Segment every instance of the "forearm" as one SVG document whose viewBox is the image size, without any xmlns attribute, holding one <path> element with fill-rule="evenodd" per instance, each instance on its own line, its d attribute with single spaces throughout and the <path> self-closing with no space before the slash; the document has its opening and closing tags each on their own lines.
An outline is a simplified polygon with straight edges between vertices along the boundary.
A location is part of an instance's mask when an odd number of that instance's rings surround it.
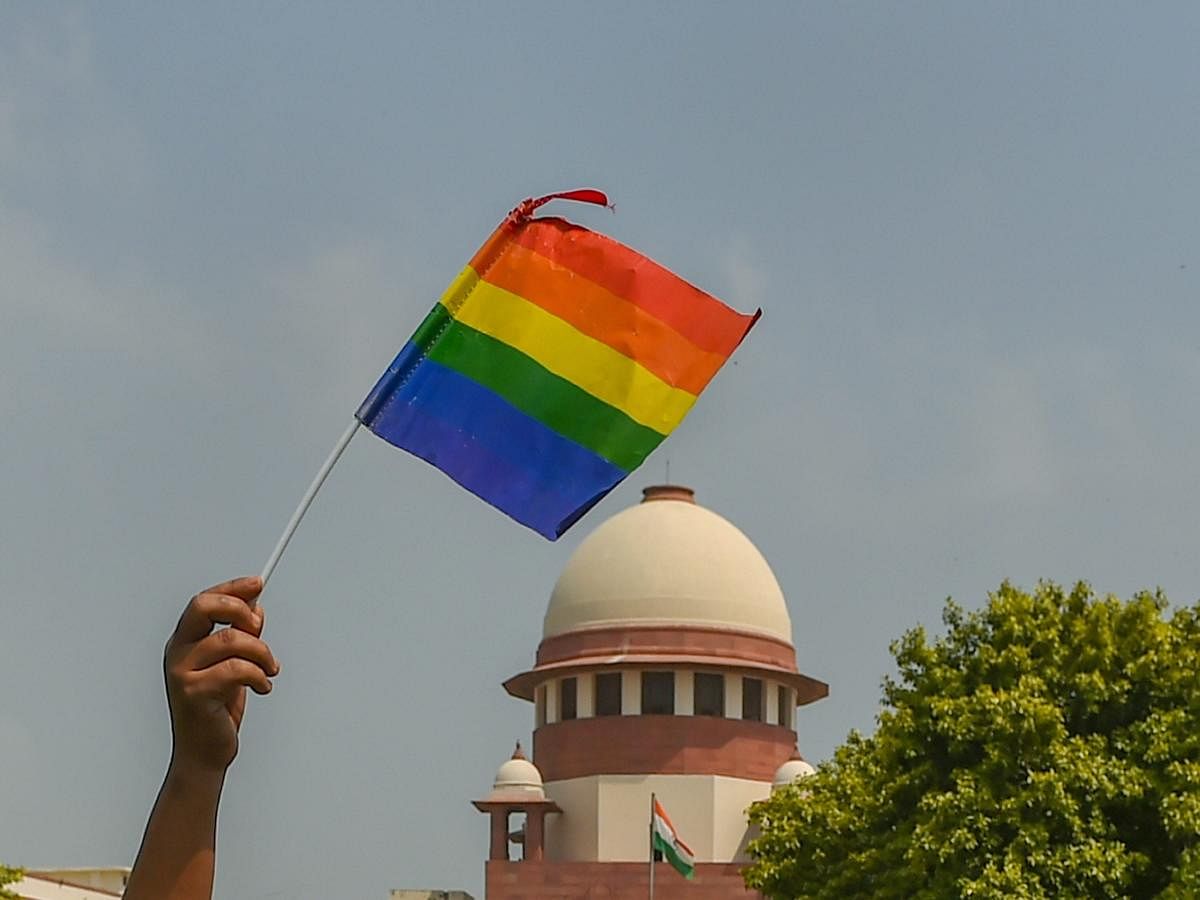
<svg viewBox="0 0 1200 900">
<path fill-rule="evenodd" d="M 214 874 L 217 810 L 224 776 L 223 771 L 198 769 L 172 762 L 149 819 L 140 850 L 124 894 L 124 900 L 211 900 Z"/>
<path fill-rule="evenodd" d="M 164 651 L 164 671 L 172 728 L 172 761 L 148 821 L 140 849 L 124 895 L 125 900 L 211 900 L 214 877 L 217 811 L 226 770 L 238 752 L 238 732 L 245 710 L 247 687 L 262 695 L 268 693 L 280 666 L 261 637 L 263 614 L 254 602 L 263 588 L 261 578 L 251 577 L 226 582 L 194 596 L 188 603 Z"/>
</svg>

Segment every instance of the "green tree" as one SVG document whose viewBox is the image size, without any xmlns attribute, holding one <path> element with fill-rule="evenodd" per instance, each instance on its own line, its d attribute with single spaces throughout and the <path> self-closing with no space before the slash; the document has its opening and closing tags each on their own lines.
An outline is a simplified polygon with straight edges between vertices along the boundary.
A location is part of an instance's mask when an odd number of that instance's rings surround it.
<svg viewBox="0 0 1200 900">
<path fill-rule="evenodd" d="M 18 895 L 4 887 L 19 881 L 23 876 L 23 870 L 19 868 L 13 868 L 0 864 L 0 900 L 17 900 Z"/>
<path fill-rule="evenodd" d="M 1005 583 L 978 612 L 967 614 L 949 600 L 944 612 L 945 636 L 930 642 L 919 627 L 892 645 L 899 677 L 884 681 L 884 705 L 873 737 L 854 734 L 816 774 L 752 807 L 751 819 L 761 827 L 746 875 L 747 885 L 775 898 L 1111 898 L 1200 898 L 1200 604 L 1168 614 L 1162 594 L 1140 593 L 1127 603 L 1113 597 L 1097 598 L 1085 583 L 1069 591 L 1045 582 L 1030 594 Z"/>
</svg>

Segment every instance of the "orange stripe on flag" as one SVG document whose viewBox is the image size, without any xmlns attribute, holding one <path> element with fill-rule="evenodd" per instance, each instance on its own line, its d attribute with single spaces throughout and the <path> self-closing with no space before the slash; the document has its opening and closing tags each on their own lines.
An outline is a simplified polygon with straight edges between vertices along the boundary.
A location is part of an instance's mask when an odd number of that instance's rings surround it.
<svg viewBox="0 0 1200 900">
<path fill-rule="evenodd" d="M 672 328 L 637 305 L 518 243 L 513 242 L 506 245 L 483 277 L 485 281 L 519 296 L 570 324 L 582 333 L 602 342 L 639 363 L 671 385 L 695 395 L 700 393 L 726 360 L 721 354 L 702 350 Z"/>
<path fill-rule="evenodd" d="M 675 827 L 659 801 L 655 797 L 654 804 L 656 816 L 661 819 L 671 833 L 673 842 L 683 849 L 690 855 L 694 856 L 693 852 L 689 846 L 679 838 L 677 831 Z"/>
<path fill-rule="evenodd" d="M 610 238 L 557 218 L 533 219 L 498 230 L 497 234 L 506 237 L 637 306 L 681 335 L 701 350 L 727 357 L 736 348 L 758 316 L 742 315 L 648 258 Z M 478 272 L 477 262 L 486 267 L 496 247 L 490 240 L 470 263 Z"/>
</svg>

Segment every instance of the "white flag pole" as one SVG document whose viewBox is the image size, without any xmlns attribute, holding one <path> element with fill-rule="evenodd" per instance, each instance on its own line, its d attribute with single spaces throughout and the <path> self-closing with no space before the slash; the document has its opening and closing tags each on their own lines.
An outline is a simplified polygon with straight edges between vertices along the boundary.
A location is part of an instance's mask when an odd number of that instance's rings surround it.
<svg viewBox="0 0 1200 900">
<path fill-rule="evenodd" d="M 352 423 L 342 435 L 313 480 L 294 512 L 276 546 L 261 572 L 264 588 L 298 526 L 330 472 L 341 456 L 361 424 L 356 416 Z"/>
<path fill-rule="evenodd" d="M 649 849 L 649 896 L 650 900 L 654 900 L 655 850 L 654 845 L 655 823 L 655 796 L 652 791 L 650 798 L 650 810 L 649 833 L 650 846 Z"/>
</svg>

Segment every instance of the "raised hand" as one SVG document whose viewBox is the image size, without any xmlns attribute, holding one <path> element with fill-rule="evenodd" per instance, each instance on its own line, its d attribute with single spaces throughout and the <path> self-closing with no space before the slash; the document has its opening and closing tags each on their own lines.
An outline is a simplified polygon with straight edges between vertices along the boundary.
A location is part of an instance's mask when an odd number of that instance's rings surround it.
<svg viewBox="0 0 1200 900">
<path fill-rule="evenodd" d="M 259 694 L 269 693 L 279 666 L 268 646 L 261 639 L 264 615 L 255 602 L 262 589 L 261 578 L 251 577 L 225 582 L 198 594 L 189 601 L 164 651 L 164 669 L 173 736 L 171 763 L 150 818 L 124 896 L 126 900 L 211 900 L 214 875 L 217 808 L 227 768 L 238 752 L 238 732 L 245 710 L 247 687 Z"/>
<path fill-rule="evenodd" d="M 174 740 L 172 765 L 195 766 L 207 770 L 225 770 L 237 754 L 238 732 L 244 714 L 247 687 L 262 695 L 271 692 L 271 678 L 279 673 L 279 666 L 267 644 L 261 640 L 264 612 L 254 603 L 263 587 L 258 576 L 231 580 L 195 595 L 188 604 L 165 648 L 164 667 Z"/>
</svg>

